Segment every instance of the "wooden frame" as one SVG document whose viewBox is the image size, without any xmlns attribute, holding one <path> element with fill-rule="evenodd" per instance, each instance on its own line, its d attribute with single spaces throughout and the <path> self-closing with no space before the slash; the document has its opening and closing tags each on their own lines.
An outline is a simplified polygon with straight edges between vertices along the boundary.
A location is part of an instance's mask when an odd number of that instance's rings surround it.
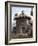
<svg viewBox="0 0 38 46">
<path fill-rule="evenodd" d="M 10 1 L 6 1 L 5 4 L 5 44 L 16 44 L 27 43 L 36 43 L 37 41 L 37 3 L 32 3 L 28 2 L 30 3 L 26 2 L 18 2 Z M 20 42 L 12 43 L 13 41 L 10 43 L 9 43 L 10 39 L 10 35 L 11 27 L 11 7 L 13 6 L 17 7 L 15 6 L 22 7 L 35 7 L 34 11 L 35 9 L 35 13 L 33 12 L 35 16 L 34 16 L 36 20 L 35 21 L 35 29 L 36 27 L 35 32 L 35 37 L 34 35 L 35 39 L 34 37 L 35 40 L 31 41 L 33 40 L 25 42 L 24 40 L 24 42 Z"/>
</svg>

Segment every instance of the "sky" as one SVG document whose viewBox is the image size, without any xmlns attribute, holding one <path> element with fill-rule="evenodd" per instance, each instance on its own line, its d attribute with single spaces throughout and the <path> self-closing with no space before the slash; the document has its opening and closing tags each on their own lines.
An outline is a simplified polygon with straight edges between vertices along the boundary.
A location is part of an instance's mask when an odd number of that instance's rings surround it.
<svg viewBox="0 0 38 46">
<path fill-rule="evenodd" d="M 22 10 L 24 10 L 24 14 L 25 13 L 28 14 L 26 13 L 30 14 L 31 8 L 25 7 L 27 8 L 23 7 L 12 7 L 12 16 L 16 14 L 17 13 L 21 13 Z"/>
<path fill-rule="evenodd" d="M 12 19 L 12 24 L 17 22 L 14 20 L 13 20 L 16 13 L 18 13 L 18 14 L 22 12 L 24 9 L 24 13 L 30 15 L 31 11 L 31 8 L 25 7 L 12 7 L 12 13 L 11 11 Z"/>
</svg>

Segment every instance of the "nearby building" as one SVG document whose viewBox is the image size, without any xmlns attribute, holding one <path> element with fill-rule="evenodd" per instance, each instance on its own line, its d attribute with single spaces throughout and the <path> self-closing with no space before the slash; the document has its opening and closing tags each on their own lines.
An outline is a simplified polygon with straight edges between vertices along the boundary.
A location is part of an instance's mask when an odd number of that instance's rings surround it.
<svg viewBox="0 0 38 46">
<path fill-rule="evenodd" d="M 29 16 L 23 13 L 23 10 L 22 13 L 18 15 L 19 14 L 15 14 L 16 26 L 16 35 L 17 33 L 19 37 L 19 35 L 24 35 L 24 37 L 32 37 L 32 23 L 33 25 L 31 17 L 33 16 Z"/>
</svg>

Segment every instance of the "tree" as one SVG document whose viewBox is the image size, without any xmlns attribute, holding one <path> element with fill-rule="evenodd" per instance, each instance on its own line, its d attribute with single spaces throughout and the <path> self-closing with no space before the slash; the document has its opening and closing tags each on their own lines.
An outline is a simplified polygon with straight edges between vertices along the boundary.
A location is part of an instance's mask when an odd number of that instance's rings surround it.
<svg viewBox="0 0 38 46">
<path fill-rule="evenodd" d="M 31 9 L 31 14 L 33 17 L 33 9 Z"/>
</svg>

